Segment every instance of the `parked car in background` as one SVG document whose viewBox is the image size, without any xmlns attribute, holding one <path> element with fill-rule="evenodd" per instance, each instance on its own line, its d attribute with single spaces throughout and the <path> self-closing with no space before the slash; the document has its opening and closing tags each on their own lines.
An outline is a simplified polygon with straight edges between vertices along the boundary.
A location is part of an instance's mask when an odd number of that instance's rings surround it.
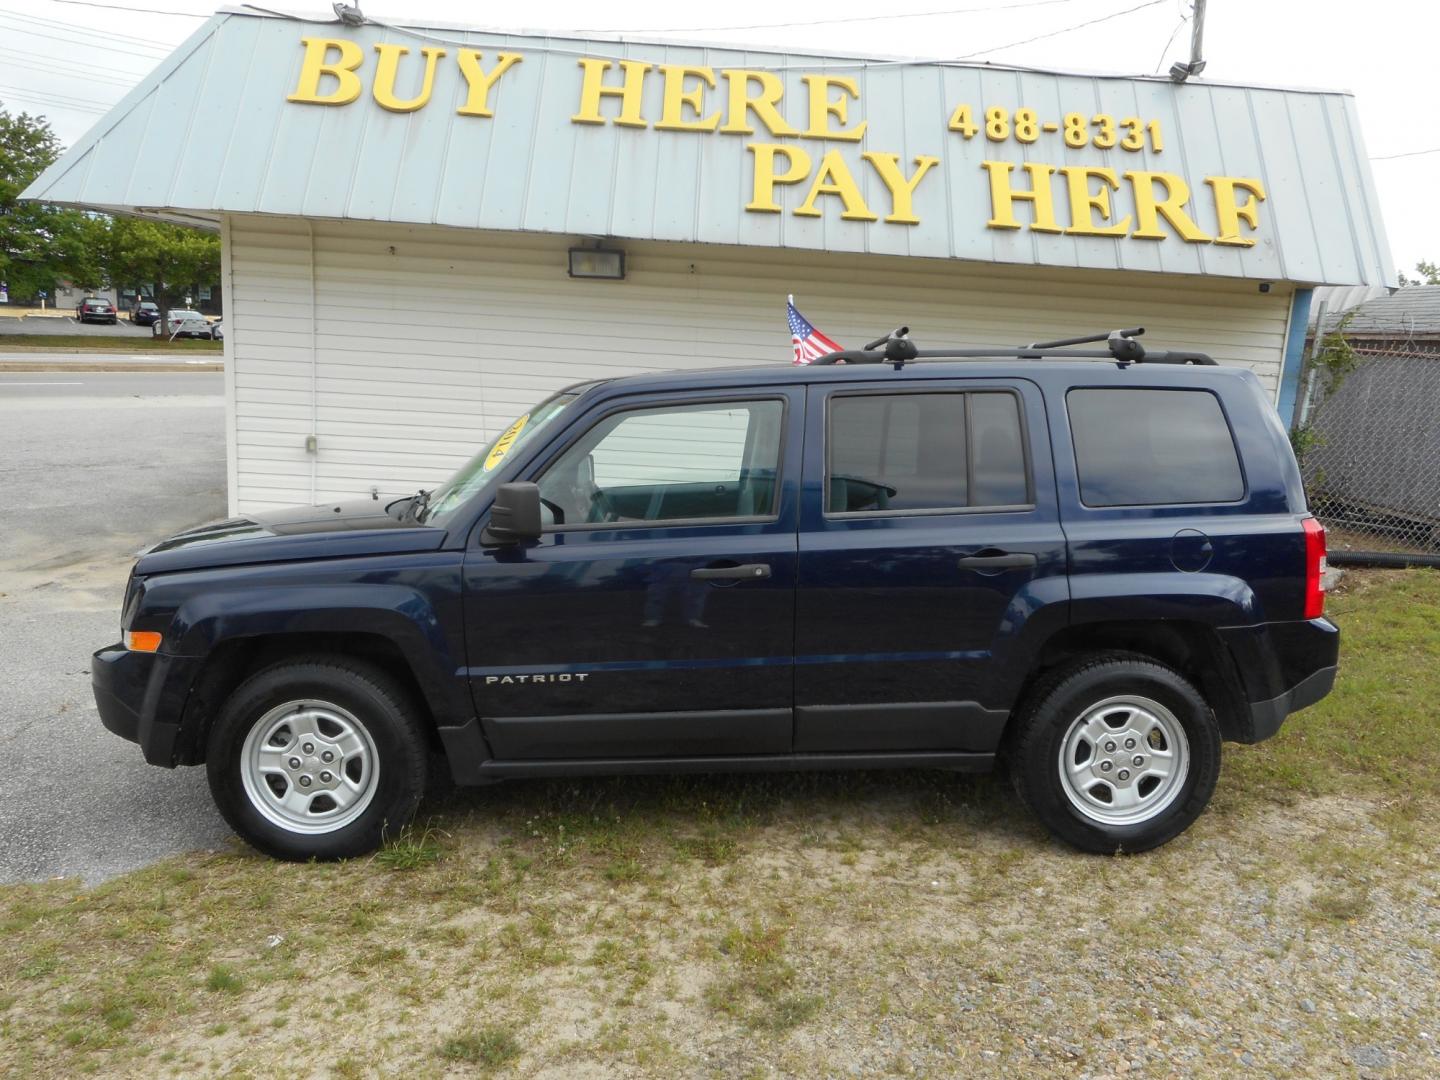
<svg viewBox="0 0 1440 1080">
<path fill-rule="evenodd" d="M 118 315 L 115 305 L 105 298 L 87 297 L 80 302 L 76 309 L 76 318 L 79 323 L 94 322 L 116 324 L 118 320 Z"/>
<path fill-rule="evenodd" d="M 129 320 L 132 324 L 144 326 L 153 324 L 159 320 L 160 312 L 157 304 L 147 301 L 139 301 L 130 309 Z"/>
<path fill-rule="evenodd" d="M 223 319 L 217 319 L 211 326 L 212 338 L 216 340 L 223 340 L 225 335 L 223 324 Z"/>
<path fill-rule="evenodd" d="M 203 314 L 197 311 L 186 309 L 168 311 L 169 332 L 171 337 L 184 337 L 210 339 L 213 335 L 211 326 Z M 152 332 L 155 337 L 165 336 L 165 324 L 158 316 L 152 324 Z"/>
</svg>

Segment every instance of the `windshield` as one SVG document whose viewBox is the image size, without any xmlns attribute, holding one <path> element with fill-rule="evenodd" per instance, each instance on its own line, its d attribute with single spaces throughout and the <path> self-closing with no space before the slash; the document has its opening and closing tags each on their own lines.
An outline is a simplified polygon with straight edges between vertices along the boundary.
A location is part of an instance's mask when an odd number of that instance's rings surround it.
<svg viewBox="0 0 1440 1080">
<path fill-rule="evenodd" d="M 550 398 L 509 425 L 503 433 L 459 470 L 443 485 L 432 493 L 421 520 L 428 523 L 442 521 L 483 488 L 489 479 L 509 455 L 528 442 L 555 419 L 565 408 L 579 396 L 579 392 L 569 391 Z"/>
</svg>

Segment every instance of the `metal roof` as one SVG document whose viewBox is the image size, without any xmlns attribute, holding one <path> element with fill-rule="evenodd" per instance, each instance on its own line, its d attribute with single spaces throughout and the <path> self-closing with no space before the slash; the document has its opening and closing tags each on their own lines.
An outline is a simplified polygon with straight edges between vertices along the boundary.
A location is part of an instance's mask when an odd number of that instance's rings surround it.
<svg viewBox="0 0 1440 1080">
<path fill-rule="evenodd" d="M 1328 324 L 1340 314 L 1378 297 L 1389 295 L 1392 290 L 1380 285 L 1359 285 L 1355 286 L 1333 286 L 1321 287 L 1314 290 L 1308 318 L 1308 326 L 1313 327 L 1323 312 Z"/>
<path fill-rule="evenodd" d="M 1388 285 L 1395 278 L 1352 97 L 1343 94 L 1037 72 L 991 65 L 786 54 L 757 49 L 532 36 L 447 28 L 362 26 L 231 9 L 213 15 L 25 192 L 28 199 L 210 224 L 226 213 L 351 219 L 594 236 L 965 259 L 987 262 L 1196 274 L 1335 285 Z M 588 57 L 776 72 L 785 88 L 782 112 L 798 127 L 806 125 L 806 73 L 840 73 L 857 80 L 847 123 L 869 125 L 861 142 L 655 129 L 663 92 L 658 74 L 644 85 L 644 129 L 572 122 L 581 80 L 578 59 Z M 1220 234 L 1218 212 L 1207 177 L 1253 177 L 1265 188 L 1251 247 L 1184 241 L 1167 226 L 1164 240 L 994 228 L 985 159 L 1013 165 L 1016 189 L 1028 187 L 1024 165 L 1109 167 L 1119 177 L 1162 171 L 1187 180 L 1190 210 L 1203 233 Z M 366 96 L 342 107 L 287 102 L 300 74 L 303 36 L 350 39 L 361 47 L 368 81 L 377 43 L 407 44 L 397 94 L 406 97 L 418 89 L 421 45 L 447 48 L 429 104 L 413 112 L 385 111 Z M 750 212 L 759 141 L 781 144 L 807 155 L 816 176 L 832 152 L 848 163 L 874 221 L 841 217 L 835 195 L 824 195 L 819 216 L 802 212 L 809 182 L 775 185 L 779 213 Z M 1165 143 L 1134 152 L 1064 144 L 1058 120 L 1069 115 L 1153 120 Z M 453 60 L 457 45 L 482 49 L 488 68 L 499 50 L 524 54 L 490 93 L 494 118 L 457 115 L 468 88 Z M 981 125 L 989 106 L 1035 109 L 1048 132 L 1026 143 L 946 131 L 952 109 L 970 102 Z M 913 193 L 915 225 L 883 220 L 894 206 L 890 186 L 862 153 L 892 154 L 908 176 L 922 154 L 939 162 Z M 1151 182 L 1125 179 L 1113 193 L 1115 219 L 1135 213 L 1130 185 Z M 1063 175 L 1053 176 L 1057 214 L 1074 216 Z M 1031 204 L 1015 203 L 1022 227 L 1031 223 Z M 712 107 L 724 108 L 723 80 Z"/>
<path fill-rule="evenodd" d="M 1421 285 L 1402 288 L 1389 295 L 1372 299 L 1354 308 L 1345 329 L 1347 334 L 1355 335 L 1407 337 L 1413 335 L 1440 335 L 1440 285 Z M 1333 326 L 1334 320 L 1327 311 L 1326 321 L 1328 326 Z"/>
</svg>

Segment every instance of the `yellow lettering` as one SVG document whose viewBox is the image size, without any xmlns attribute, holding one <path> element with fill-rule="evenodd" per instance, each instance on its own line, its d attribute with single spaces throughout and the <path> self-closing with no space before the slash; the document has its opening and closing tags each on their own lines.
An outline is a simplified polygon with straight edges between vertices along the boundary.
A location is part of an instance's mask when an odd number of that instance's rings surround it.
<svg viewBox="0 0 1440 1080">
<path fill-rule="evenodd" d="M 803 76 L 809 92 L 809 128 L 803 133 L 807 138 L 860 141 L 868 126 L 868 121 L 863 121 L 854 129 L 842 129 L 848 121 L 848 99 L 844 94 L 859 99 L 859 90 L 856 81 L 849 77 L 812 74 Z M 832 129 L 828 124 L 832 114 L 842 126 L 841 130 Z M 845 92 L 841 96 L 831 99 L 828 95 L 832 86 Z"/>
<path fill-rule="evenodd" d="M 916 171 L 910 179 L 906 180 L 900 167 L 898 154 L 871 151 L 862 155 L 873 166 L 890 193 L 892 202 L 892 211 L 884 220 L 890 223 L 919 224 L 919 219 L 913 214 L 913 195 L 920 181 L 930 168 L 940 163 L 938 158 L 923 155 L 915 157 Z"/>
<path fill-rule="evenodd" d="M 301 38 L 305 53 L 296 89 L 286 100 L 291 102 L 327 105 L 344 105 L 355 101 L 360 95 L 362 88 L 361 79 L 354 73 L 364 60 L 363 51 L 357 43 L 344 39 L 316 38 Z M 333 77 L 338 84 L 327 94 L 320 93 L 320 81 L 325 74 Z M 331 49 L 337 51 L 339 55 L 333 63 L 328 60 Z"/>
<path fill-rule="evenodd" d="M 604 124 L 606 119 L 600 112 L 601 97 L 605 95 L 620 97 L 621 105 L 619 114 L 613 121 L 616 125 L 642 128 L 647 125 L 641 114 L 644 79 L 651 68 L 650 64 L 638 61 L 626 60 L 619 62 L 623 73 L 623 81 L 619 87 L 604 85 L 604 75 L 612 66 L 611 61 L 591 58 L 580 58 L 579 63 L 584 72 L 579 110 L 570 120 L 577 123 Z"/>
<path fill-rule="evenodd" d="M 487 74 L 483 69 L 481 62 L 483 58 L 481 51 L 473 49 L 460 49 L 457 54 L 458 65 L 468 85 L 467 101 L 457 111 L 457 115 L 492 117 L 493 113 L 488 102 L 490 90 L 504 73 L 523 60 L 522 54 L 498 53 L 494 67 Z"/>
<path fill-rule="evenodd" d="M 1034 211 L 1034 223 L 1030 226 L 1033 231 L 1058 233 L 1062 231 L 1055 219 L 1052 185 L 1053 166 L 1027 162 L 1023 167 L 1030 176 L 1033 187 L 1029 191 L 1015 190 L 1010 183 L 1010 174 L 1014 167 L 1011 162 L 982 161 L 981 165 L 989 172 L 992 204 L 992 217 L 987 223 L 988 227 L 999 229 L 1019 229 L 1023 227 L 1014 214 L 1014 201 L 1019 200 L 1031 201 Z"/>
<path fill-rule="evenodd" d="M 838 150 L 831 150 L 825 154 L 804 202 L 793 212 L 798 216 L 822 216 L 814 204 L 820 195 L 835 195 L 841 199 L 843 206 L 841 217 L 846 220 L 874 221 L 879 219 L 868 207 L 853 176 Z"/>
<path fill-rule="evenodd" d="M 1071 220 L 1072 224 L 1064 230 L 1067 234 L 1091 236 L 1125 236 L 1130 229 L 1132 218 L 1128 215 L 1120 222 L 1110 225 L 1095 224 L 1094 213 L 1098 211 L 1101 221 L 1109 221 L 1111 217 L 1110 191 L 1119 189 L 1119 181 L 1113 168 L 1091 166 L 1063 166 L 1059 170 L 1066 177 L 1068 189 Z M 1089 185 L 1092 176 L 1104 182 L 1098 191 L 1092 191 Z"/>
<path fill-rule="evenodd" d="M 745 148 L 755 156 L 753 196 L 751 202 L 746 205 L 746 210 L 779 213 L 782 209 L 775 200 L 775 184 L 795 184 L 810 174 L 811 158 L 802 148 L 776 144 L 750 144 Z M 776 174 L 776 159 L 779 155 L 787 159 L 784 173 Z"/>
<path fill-rule="evenodd" d="M 702 118 L 705 88 L 715 88 L 716 80 L 712 69 L 705 67 L 691 67 L 675 65 L 661 65 L 658 69 L 664 75 L 662 118 L 653 126 L 658 130 L 714 131 L 720 122 L 719 111 Z M 684 81 L 692 76 L 703 81 L 686 90 Z M 687 108 L 693 116 L 686 116 Z"/>
<path fill-rule="evenodd" d="M 1258 202 L 1264 201 L 1267 197 L 1262 182 L 1258 179 L 1230 177 L 1209 177 L 1205 182 L 1213 188 L 1220 234 L 1215 239 L 1215 243 L 1238 246 L 1253 246 L 1256 242 L 1255 238 L 1240 235 L 1239 224 L 1242 218 L 1252 231 L 1259 228 Z M 1237 205 L 1235 193 L 1237 188 L 1254 196 Z"/>
<path fill-rule="evenodd" d="M 753 134 L 755 130 L 748 125 L 748 113 L 752 110 L 773 136 L 793 136 L 801 134 L 781 116 L 777 108 L 785 90 L 779 76 L 769 71 L 725 70 L 721 73 L 727 79 L 729 95 L 726 123 L 718 130 L 733 134 Z M 750 82 L 759 82 L 759 92 L 751 96 Z"/>
<path fill-rule="evenodd" d="M 1212 238 L 1201 230 L 1185 211 L 1184 204 L 1190 199 L 1190 190 L 1185 181 L 1175 174 L 1145 171 L 1127 171 L 1123 175 L 1131 181 L 1139 226 L 1130 236 L 1137 238 L 1164 240 L 1167 234 L 1159 227 L 1158 217 L 1163 216 L 1184 240 L 1195 243 L 1210 242 Z M 1157 201 L 1154 186 L 1157 181 L 1165 188 L 1165 197 Z"/>
<path fill-rule="evenodd" d="M 400 59 L 410 52 L 409 47 L 392 44 L 376 44 L 375 49 L 379 57 L 372 92 L 377 103 L 389 111 L 404 113 L 416 111 L 428 102 L 432 94 L 437 61 L 446 54 L 446 50 L 427 46 L 421 48 L 421 54 L 426 59 L 421 91 L 413 98 L 402 100 L 396 96 L 395 89 Z"/>
</svg>

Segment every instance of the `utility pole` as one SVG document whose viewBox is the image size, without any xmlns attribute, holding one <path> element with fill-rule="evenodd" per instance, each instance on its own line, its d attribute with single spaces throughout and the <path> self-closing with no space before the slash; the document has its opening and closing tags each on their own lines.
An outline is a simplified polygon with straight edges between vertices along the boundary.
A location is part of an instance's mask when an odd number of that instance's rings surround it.
<svg viewBox="0 0 1440 1080">
<path fill-rule="evenodd" d="M 1193 0 L 1192 11 L 1192 30 L 1190 59 L 1188 63 L 1175 62 L 1169 70 L 1169 77 L 1177 83 L 1186 81 L 1191 75 L 1199 75 L 1207 65 L 1202 55 L 1203 49 L 1203 37 L 1206 0 Z"/>
</svg>

